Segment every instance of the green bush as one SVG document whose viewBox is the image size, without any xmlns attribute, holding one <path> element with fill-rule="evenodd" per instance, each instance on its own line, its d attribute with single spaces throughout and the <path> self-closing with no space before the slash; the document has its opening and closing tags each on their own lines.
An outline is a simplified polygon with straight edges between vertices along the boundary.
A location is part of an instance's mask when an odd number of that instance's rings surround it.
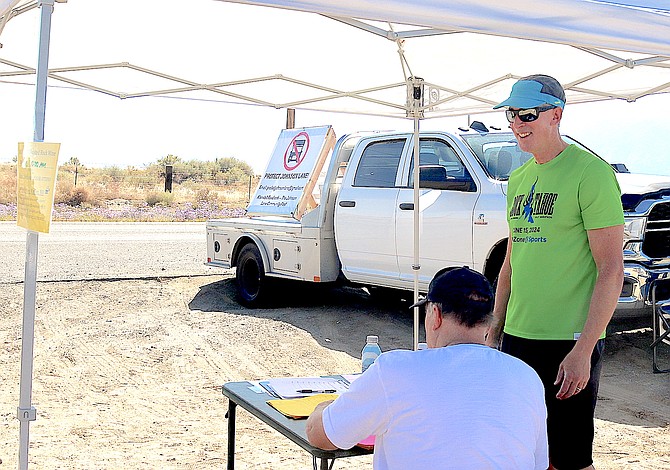
<svg viewBox="0 0 670 470">
<path fill-rule="evenodd" d="M 165 192 L 153 191 L 148 193 L 147 194 L 145 200 L 149 206 L 157 206 L 155 205 L 164 206 L 170 206 L 174 199 L 173 193 Z"/>
</svg>

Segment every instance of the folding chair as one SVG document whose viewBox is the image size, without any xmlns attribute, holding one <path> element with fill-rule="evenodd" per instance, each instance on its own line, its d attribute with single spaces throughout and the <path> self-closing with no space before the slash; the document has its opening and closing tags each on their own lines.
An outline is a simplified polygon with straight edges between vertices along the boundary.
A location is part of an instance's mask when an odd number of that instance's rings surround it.
<svg viewBox="0 0 670 470">
<path fill-rule="evenodd" d="M 652 364 L 654 373 L 665 373 L 670 372 L 670 368 L 662 369 L 658 368 L 658 349 L 663 343 L 670 346 L 670 304 L 662 304 L 658 305 L 656 301 L 656 289 L 657 285 L 655 281 L 652 286 L 652 320 L 653 342 L 651 343 L 652 353 Z"/>
</svg>

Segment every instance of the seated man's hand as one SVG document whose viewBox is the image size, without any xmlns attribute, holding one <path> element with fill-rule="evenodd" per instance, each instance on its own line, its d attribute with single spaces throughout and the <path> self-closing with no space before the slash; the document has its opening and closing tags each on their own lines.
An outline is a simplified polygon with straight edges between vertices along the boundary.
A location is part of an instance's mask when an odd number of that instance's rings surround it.
<svg viewBox="0 0 670 470">
<path fill-rule="evenodd" d="M 333 400 L 329 400 L 318 404 L 315 409 L 310 415 L 307 420 L 306 427 L 306 433 L 309 443 L 314 446 L 324 450 L 334 450 L 338 448 L 328 439 L 325 433 L 322 417 L 323 411 Z"/>
</svg>

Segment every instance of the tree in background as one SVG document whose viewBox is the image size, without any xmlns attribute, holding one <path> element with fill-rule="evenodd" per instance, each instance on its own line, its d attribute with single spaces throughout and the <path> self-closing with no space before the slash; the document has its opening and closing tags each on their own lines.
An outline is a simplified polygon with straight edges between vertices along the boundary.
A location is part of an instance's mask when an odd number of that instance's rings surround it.
<svg viewBox="0 0 670 470">
<path fill-rule="evenodd" d="M 214 161 L 203 161 L 195 160 L 183 161 L 180 157 L 173 155 L 168 155 L 157 160 L 155 164 L 150 165 L 148 169 L 157 173 L 161 177 L 165 178 L 165 165 L 173 165 L 173 181 L 176 185 L 187 181 L 194 182 L 202 182 L 209 181 L 219 185 L 226 185 L 241 182 L 246 182 L 255 175 L 250 165 L 243 161 L 233 157 L 218 158 Z"/>
<path fill-rule="evenodd" d="M 163 166 L 169 165 L 173 165 L 173 167 L 176 163 L 181 162 L 181 158 L 177 156 L 170 154 L 168 154 L 168 155 L 164 157 L 157 160 L 157 164 Z"/>
<path fill-rule="evenodd" d="M 253 176 L 254 174 L 253 170 L 250 165 L 236 158 L 232 157 L 226 157 L 222 158 L 217 158 L 215 161 L 219 168 L 219 171 L 224 173 L 233 169 L 238 169 L 242 171 L 246 176 Z"/>
<path fill-rule="evenodd" d="M 217 158 L 214 163 L 218 166 L 218 172 L 214 175 L 215 179 L 224 184 L 229 184 L 246 181 L 251 177 L 255 176 L 253 170 L 249 164 L 233 157 L 226 157 L 222 158 Z"/>
<path fill-rule="evenodd" d="M 82 166 L 79 159 L 76 157 L 72 157 L 64 164 L 69 165 L 76 167 Z"/>
<path fill-rule="evenodd" d="M 199 207 L 206 211 L 223 204 L 228 208 L 244 207 L 248 202 L 251 186 L 258 182 L 249 164 L 235 158 L 220 158 L 213 161 L 183 161 L 172 154 L 149 165 L 144 165 L 140 168 L 132 166 L 123 169 L 118 166 L 90 167 L 82 164 L 78 157 L 63 158 L 57 176 L 55 203 L 90 210 L 102 210 L 112 206 L 131 205 L 140 207 L 144 204 L 176 207 L 188 203 L 190 208 Z M 0 205 L 16 205 L 16 184 L 17 178 L 16 163 L 0 164 Z M 174 193 L 163 193 L 165 161 L 174 161 Z M 0 220 L 6 220 L 0 212 Z M 103 219 L 107 216 L 97 215 Z"/>
</svg>

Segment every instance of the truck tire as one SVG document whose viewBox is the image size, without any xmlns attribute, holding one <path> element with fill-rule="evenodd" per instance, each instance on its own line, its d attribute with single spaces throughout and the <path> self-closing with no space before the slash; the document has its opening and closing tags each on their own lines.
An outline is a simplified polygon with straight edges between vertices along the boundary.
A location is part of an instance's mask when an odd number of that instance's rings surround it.
<svg viewBox="0 0 670 470">
<path fill-rule="evenodd" d="M 484 274 L 490 282 L 494 295 L 497 289 L 499 274 L 503 264 L 507 247 L 507 242 L 503 242 L 498 244 L 487 261 Z"/>
<path fill-rule="evenodd" d="M 252 308 L 261 306 L 267 298 L 269 289 L 268 282 L 265 276 L 263 262 L 260 252 L 255 244 L 249 243 L 242 248 L 237 262 L 236 275 L 237 287 L 241 303 L 244 305 Z"/>
</svg>

